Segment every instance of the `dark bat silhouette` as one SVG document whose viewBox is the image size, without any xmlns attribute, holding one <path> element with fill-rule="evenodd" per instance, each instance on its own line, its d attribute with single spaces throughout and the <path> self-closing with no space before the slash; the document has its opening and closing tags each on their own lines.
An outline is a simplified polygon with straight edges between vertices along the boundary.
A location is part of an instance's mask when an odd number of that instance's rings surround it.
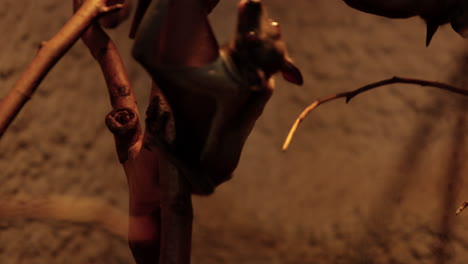
<svg viewBox="0 0 468 264">
<path fill-rule="evenodd" d="M 238 22 L 234 39 L 227 46 L 219 47 L 206 16 L 216 4 L 218 0 L 153 0 L 149 5 L 137 32 L 133 52 L 134 56 L 150 74 L 169 104 L 171 111 L 161 109 L 163 98 L 159 97 L 153 102 L 148 115 L 147 125 L 154 138 L 154 142 L 182 172 L 191 184 L 192 192 L 198 194 L 211 194 L 217 185 L 229 179 L 238 164 L 243 146 L 255 123 L 261 114 L 273 91 L 273 75 L 280 71 L 285 79 L 296 84 L 302 84 L 303 80 L 300 72 L 288 56 L 278 23 L 270 19 L 261 0 L 241 0 L 238 6 Z M 173 121 L 175 128 L 175 136 L 166 133 Z"/>
</svg>

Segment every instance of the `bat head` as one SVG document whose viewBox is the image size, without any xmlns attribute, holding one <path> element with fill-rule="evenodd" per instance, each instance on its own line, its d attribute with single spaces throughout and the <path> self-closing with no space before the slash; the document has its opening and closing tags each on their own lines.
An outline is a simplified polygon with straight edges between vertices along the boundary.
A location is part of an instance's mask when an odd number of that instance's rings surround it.
<svg viewBox="0 0 468 264">
<path fill-rule="evenodd" d="M 249 66 L 262 71 L 267 79 L 275 73 L 281 72 L 286 80 L 299 85 L 303 83 L 302 76 L 300 70 L 296 67 L 288 56 L 286 46 L 281 34 L 280 25 L 269 17 L 261 0 L 242 0 L 239 4 L 239 8 L 237 30 L 233 48 L 235 56 L 241 67 Z"/>
</svg>

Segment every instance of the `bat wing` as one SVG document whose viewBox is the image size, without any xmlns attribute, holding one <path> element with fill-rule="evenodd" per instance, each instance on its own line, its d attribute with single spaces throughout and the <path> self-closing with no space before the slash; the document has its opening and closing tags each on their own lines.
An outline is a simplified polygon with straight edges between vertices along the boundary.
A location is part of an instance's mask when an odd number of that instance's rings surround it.
<svg viewBox="0 0 468 264">
<path fill-rule="evenodd" d="M 143 63 L 146 68 L 156 67 L 161 68 L 167 67 L 171 68 L 200 67 L 211 63 L 219 57 L 219 46 L 207 18 L 208 12 L 204 2 L 199 0 L 152 0 L 147 8 L 137 32 L 133 52 L 135 56 L 140 58 L 148 63 Z"/>
</svg>

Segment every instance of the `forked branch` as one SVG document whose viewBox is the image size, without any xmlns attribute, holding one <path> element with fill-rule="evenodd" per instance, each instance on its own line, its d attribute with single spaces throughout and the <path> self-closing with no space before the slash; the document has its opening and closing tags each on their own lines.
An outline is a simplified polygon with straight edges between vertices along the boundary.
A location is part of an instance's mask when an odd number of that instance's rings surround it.
<svg viewBox="0 0 468 264">
<path fill-rule="evenodd" d="M 355 90 L 350 91 L 337 94 L 319 99 L 315 101 L 310 105 L 306 108 L 302 112 L 295 121 L 289 132 L 287 137 L 283 145 L 282 150 L 285 151 L 287 150 L 296 131 L 301 122 L 302 122 L 309 113 L 320 105 L 341 98 L 345 98 L 347 103 L 356 96 L 367 91 L 375 89 L 384 86 L 397 83 L 410 84 L 432 87 L 448 91 L 454 93 L 463 95 L 468 97 L 468 90 L 461 89 L 451 85 L 443 83 L 431 81 L 410 78 L 398 77 L 396 76 L 389 79 L 384 80 L 369 84 Z"/>
<path fill-rule="evenodd" d="M 71 47 L 94 20 L 104 14 L 120 9 L 122 4 L 107 5 L 108 0 L 86 0 L 81 7 L 53 38 L 48 41 L 43 43 L 33 60 L 4 98 L 0 102 L 0 138 L 24 105 L 32 96 L 34 92 L 44 78 L 51 69 Z"/>
</svg>

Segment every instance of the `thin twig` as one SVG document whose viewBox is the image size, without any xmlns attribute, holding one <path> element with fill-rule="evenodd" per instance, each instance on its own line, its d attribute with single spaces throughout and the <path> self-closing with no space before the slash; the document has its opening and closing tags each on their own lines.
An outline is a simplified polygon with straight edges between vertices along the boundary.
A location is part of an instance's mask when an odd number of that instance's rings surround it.
<svg viewBox="0 0 468 264">
<path fill-rule="evenodd" d="M 459 207 L 458 207 L 456 211 L 456 215 L 459 215 L 467 206 L 468 208 L 468 201 L 463 202 Z"/>
<path fill-rule="evenodd" d="M 310 112 L 319 106 L 325 103 L 341 98 L 345 98 L 347 103 L 356 96 L 367 91 L 380 87 L 388 85 L 397 83 L 412 84 L 437 88 L 461 95 L 468 96 L 468 90 L 461 89 L 454 86 L 438 82 L 416 79 L 399 77 L 395 76 L 395 77 L 388 79 L 369 84 L 355 90 L 350 91 L 337 94 L 319 99 L 315 101 L 310 105 L 306 108 L 302 112 L 295 121 L 289 132 L 287 137 L 283 145 L 282 150 L 286 151 L 289 146 L 294 135 L 297 129 L 300 124 Z"/>
<path fill-rule="evenodd" d="M 108 5 L 106 0 L 86 0 L 81 7 L 53 38 L 43 44 L 33 60 L 14 85 L 3 100 L 0 101 L 0 139 L 5 131 L 28 100 L 32 97 L 33 93 L 50 70 L 58 61 L 71 47 L 94 20 L 98 17 L 106 13 L 120 9 L 122 4 Z"/>
</svg>

